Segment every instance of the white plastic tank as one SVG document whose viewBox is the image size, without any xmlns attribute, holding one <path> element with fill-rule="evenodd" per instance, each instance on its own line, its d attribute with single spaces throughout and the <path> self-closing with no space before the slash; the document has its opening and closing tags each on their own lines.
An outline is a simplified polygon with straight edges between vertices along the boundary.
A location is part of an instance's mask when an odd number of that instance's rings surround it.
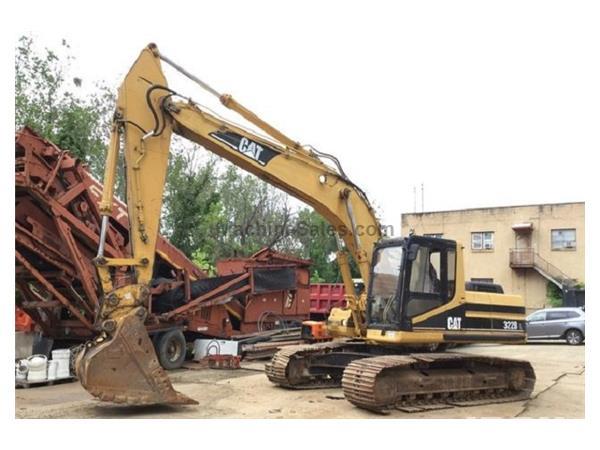
<svg viewBox="0 0 600 450">
<path fill-rule="evenodd" d="M 59 364 L 57 360 L 52 360 L 48 361 L 48 370 L 47 379 L 50 380 L 55 380 L 57 377 L 58 366 Z"/>
<path fill-rule="evenodd" d="M 28 364 L 27 381 L 31 382 L 46 381 L 47 377 L 47 358 L 45 355 L 41 355 L 33 355 L 27 358 Z"/>
<path fill-rule="evenodd" d="M 69 349 L 60 349 L 52 351 L 52 360 L 57 362 L 57 367 L 56 378 L 66 378 L 70 377 L 70 357 L 71 353 Z"/>
</svg>

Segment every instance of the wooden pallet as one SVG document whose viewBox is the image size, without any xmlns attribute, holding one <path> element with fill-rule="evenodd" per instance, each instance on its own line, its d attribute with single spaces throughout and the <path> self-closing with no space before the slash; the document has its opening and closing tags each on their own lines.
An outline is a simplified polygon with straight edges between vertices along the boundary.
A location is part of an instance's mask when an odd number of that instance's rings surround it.
<svg viewBox="0 0 600 450">
<path fill-rule="evenodd" d="M 49 386 L 62 383 L 70 382 L 74 380 L 73 375 L 68 377 L 58 378 L 51 380 L 36 381 L 32 382 L 25 380 L 15 380 L 15 388 L 22 388 L 26 389 L 32 387 Z"/>
</svg>

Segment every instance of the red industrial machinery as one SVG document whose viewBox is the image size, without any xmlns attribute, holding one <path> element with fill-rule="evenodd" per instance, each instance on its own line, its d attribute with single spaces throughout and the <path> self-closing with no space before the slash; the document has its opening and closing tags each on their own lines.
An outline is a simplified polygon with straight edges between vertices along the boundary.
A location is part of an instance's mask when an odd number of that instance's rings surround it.
<svg viewBox="0 0 600 450">
<path fill-rule="evenodd" d="M 92 336 L 94 312 L 98 305 L 99 282 L 92 261 L 99 243 L 100 217 L 97 205 L 103 186 L 89 174 L 84 163 L 25 127 L 15 134 L 15 210 L 16 306 L 30 317 L 44 336 L 56 339 L 80 341 Z M 150 311 L 146 324 L 151 335 L 178 328 L 192 338 L 197 334 L 214 337 L 229 337 L 287 326 L 309 318 L 309 261 L 293 258 L 265 248 L 250 257 L 220 261 L 217 265 L 218 277 L 210 278 L 163 237 L 158 242 Z M 108 257 L 122 257 L 129 252 L 128 220 L 126 206 L 115 197 L 105 250 Z M 24 315 L 15 321 L 24 325 Z M 128 275 L 124 272 L 121 279 L 125 282 Z"/>
<path fill-rule="evenodd" d="M 241 301 L 234 299 L 226 304 L 225 308 L 230 318 L 240 326 L 236 330 L 231 321 L 220 331 L 220 335 L 233 335 L 267 330 L 280 326 L 286 326 L 292 323 L 300 324 L 309 317 L 310 309 L 309 292 L 310 268 L 310 261 L 283 254 L 267 248 L 263 248 L 248 258 L 235 258 L 217 261 L 217 271 L 220 276 L 235 274 L 247 275 L 248 285 L 247 296 Z M 221 316 L 221 324 L 223 321 L 223 311 L 213 311 Z"/>
<path fill-rule="evenodd" d="M 274 251 L 268 248 L 264 248 L 248 258 L 234 258 L 217 262 L 217 277 L 191 282 L 188 289 L 192 292 L 192 299 L 186 302 L 183 298 L 183 289 L 173 290 L 163 295 L 153 297 L 153 311 L 162 318 L 183 318 L 186 322 L 188 331 L 216 337 L 237 337 L 246 336 L 251 333 L 267 331 L 292 325 L 300 326 L 302 321 L 309 317 L 309 261 L 288 256 Z"/>
<path fill-rule="evenodd" d="M 97 204 L 102 191 L 102 185 L 90 175 L 84 164 L 64 150 L 41 138 L 30 129 L 24 128 L 15 134 L 15 242 L 17 305 L 30 316 L 46 337 L 81 339 L 92 335 L 94 311 L 98 304 L 98 282 L 92 261 L 99 241 L 100 221 Z M 175 283 L 206 278 L 206 274 L 162 237 L 157 244 L 157 277 L 170 280 L 156 285 L 158 291 L 167 289 Z M 107 251 L 114 257 L 123 257 L 128 246 L 127 215 L 125 204 L 115 198 L 115 212 L 109 224 Z"/>
<path fill-rule="evenodd" d="M 333 308 L 345 308 L 347 304 L 345 287 L 343 283 L 313 283 L 310 287 L 310 316 L 312 320 L 326 320 Z M 358 296 L 365 288 L 363 280 L 359 278 L 354 278 L 353 282 L 354 290 Z"/>
<path fill-rule="evenodd" d="M 30 316 L 21 309 L 17 307 L 15 310 L 15 331 L 20 332 L 29 332 L 34 331 L 35 325 L 33 321 Z"/>
<path fill-rule="evenodd" d="M 311 319 L 318 320 L 323 320 L 327 318 L 332 308 L 342 308 L 346 307 L 345 290 L 343 283 L 316 283 L 310 285 L 310 313 Z"/>
</svg>

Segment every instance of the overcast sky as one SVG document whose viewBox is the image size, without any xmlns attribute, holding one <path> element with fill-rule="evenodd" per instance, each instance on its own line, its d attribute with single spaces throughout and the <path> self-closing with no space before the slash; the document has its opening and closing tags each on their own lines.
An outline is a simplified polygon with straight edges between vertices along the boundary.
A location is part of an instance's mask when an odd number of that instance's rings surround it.
<svg viewBox="0 0 600 450">
<path fill-rule="evenodd" d="M 161 51 L 220 91 L 227 92 L 293 138 L 338 156 L 350 177 L 365 190 L 381 212 L 383 221 L 398 227 L 401 213 L 414 211 L 413 187 L 425 184 L 425 210 L 434 210 L 548 202 L 584 201 L 592 182 L 589 155 L 598 151 L 589 135 L 598 122 L 598 81 L 597 22 L 578 2 L 510 2 L 451 2 L 394 2 L 394 7 L 372 0 L 363 9 L 350 3 L 300 2 L 294 8 L 279 2 L 260 4 L 218 2 L 190 7 L 173 2 L 120 3 L 118 9 L 103 2 L 79 3 L 60 14 L 60 2 L 45 2 L 20 27 L 19 33 L 31 33 L 40 43 L 53 47 L 66 37 L 77 60 L 73 72 L 88 86 L 95 80 L 104 80 L 116 87 L 142 48 L 155 41 Z M 218 110 L 218 102 L 168 70 L 170 84 Z"/>
</svg>

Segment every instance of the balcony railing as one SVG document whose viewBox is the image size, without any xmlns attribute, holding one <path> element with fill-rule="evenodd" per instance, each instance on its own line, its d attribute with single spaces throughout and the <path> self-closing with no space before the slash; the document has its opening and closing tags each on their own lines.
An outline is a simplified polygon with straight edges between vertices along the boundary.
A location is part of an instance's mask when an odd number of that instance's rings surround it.
<svg viewBox="0 0 600 450">
<path fill-rule="evenodd" d="M 533 268 L 535 263 L 535 250 L 532 248 L 518 248 L 510 249 L 510 268 Z"/>
<path fill-rule="evenodd" d="M 558 268 L 543 258 L 536 252 L 534 248 L 520 248 L 516 249 L 510 249 L 510 268 L 532 268 L 538 271 L 543 276 L 554 283 L 561 289 L 574 285 L 576 280 L 573 279 L 568 276 Z"/>
</svg>

